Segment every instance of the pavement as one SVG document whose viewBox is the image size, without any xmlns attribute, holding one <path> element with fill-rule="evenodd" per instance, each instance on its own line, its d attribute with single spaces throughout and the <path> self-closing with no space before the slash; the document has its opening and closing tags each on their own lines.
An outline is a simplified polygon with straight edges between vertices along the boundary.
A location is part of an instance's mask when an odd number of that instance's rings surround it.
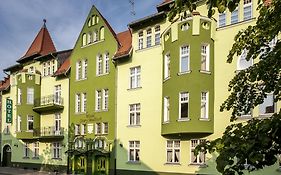
<svg viewBox="0 0 281 175">
<path fill-rule="evenodd" d="M 16 168 L 8 167 L 0 167 L 0 175 L 60 175 L 61 173 L 48 172 L 35 170 L 25 169 Z"/>
</svg>

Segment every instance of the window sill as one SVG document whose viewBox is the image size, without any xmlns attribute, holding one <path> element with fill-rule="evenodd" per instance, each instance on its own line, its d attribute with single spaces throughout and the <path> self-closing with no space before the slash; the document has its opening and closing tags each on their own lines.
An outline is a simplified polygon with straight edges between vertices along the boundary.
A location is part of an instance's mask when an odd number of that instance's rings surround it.
<svg viewBox="0 0 281 175">
<path fill-rule="evenodd" d="M 94 111 L 98 113 L 103 112 L 108 112 L 110 110 L 106 109 L 101 109 L 103 110 L 96 110 Z"/>
<path fill-rule="evenodd" d="M 32 157 L 33 160 L 39 160 L 39 157 Z"/>
<path fill-rule="evenodd" d="M 136 53 L 144 51 L 157 47 L 161 46 L 161 43 L 157 45 L 153 45 L 149 47 L 141 48 L 142 49 L 138 48 L 136 51 Z"/>
<path fill-rule="evenodd" d="M 189 166 L 199 166 L 201 168 L 207 168 L 209 166 L 207 164 L 203 163 L 190 163 Z"/>
<path fill-rule="evenodd" d="M 208 118 L 199 118 L 200 121 L 210 121 L 210 119 Z"/>
<path fill-rule="evenodd" d="M 177 73 L 178 76 L 191 73 L 192 71 L 190 69 L 189 71 L 181 72 Z"/>
<path fill-rule="evenodd" d="M 275 113 L 266 113 L 264 114 L 259 114 L 258 117 L 261 118 L 265 118 L 270 117 Z"/>
<path fill-rule="evenodd" d="M 62 158 L 52 158 L 52 160 L 57 160 L 62 161 Z"/>
<path fill-rule="evenodd" d="M 186 122 L 192 120 L 189 118 L 185 118 L 183 119 L 179 119 L 176 121 L 181 122 Z"/>
<path fill-rule="evenodd" d="M 245 120 L 251 119 L 253 117 L 250 115 L 242 115 L 238 117 L 238 119 L 242 120 L 246 119 Z"/>
<path fill-rule="evenodd" d="M 130 88 L 126 90 L 131 91 L 142 89 L 141 85 L 140 87 Z"/>
<path fill-rule="evenodd" d="M 200 73 L 209 74 L 211 74 L 211 72 L 206 70 L 199 70 Z"/>
<path fill-rule="evenodd" d="M 165 121 L 161 124 L 166 125 L 164 124 L 169 124 L 171 122 L 169 121 Z"/>
<path fill-rule="evenodd" d="M 139 124 L 137 125 L 127 125 L 128 128 L 140 128 L 142 126 Z"/>
<path fill-rule="evenodd" d="M 181 165 L 178 161 L 177 163 L 175 162 L 176 163 L 170 162 L 166 162 L 164 165 L 178 166 L 182 166 Z"/>
<path fill-rule="evenodd" d="M 96 74 L 96 77 L 100 77 L 104 76 L 109 75 L 109 71 L 108 73 Z"/>
<path fill-rule="evenodd" d="M 170 79 L 172 77 L 169 76 L 165 78 L 164 78 L 163 82 L 164 82 Z"/>
<path fill-rule="evenodd" d="M 88 79 L 86 78 L 82 78 L 80 79 L 76 79 L 76 83 L 77 82 L 83 81 Z"/>
<path fill-rule="evenodd" d="M 106 39 L 102 39 L 102 40 L 95 41 L 85 45 L 80 48 L 85 48 L 90 46 L 93 45 L 97 44 L 104 41 Z"/>
<path fill-rule="evenodd" d="M 86 114 L 86 112 L 75 112 L 75 115 L 81 115 Z"/>
<path fill-rule="evenodd" d="M 30 159 L 30 157 L 24 157 L 21 159 Z"/>
<path fill-rule="evenodd" d="M 127 161 L 127 165 L 128 164 L 140 165 L 142 163 L 139 161 Z"/>
</svg>

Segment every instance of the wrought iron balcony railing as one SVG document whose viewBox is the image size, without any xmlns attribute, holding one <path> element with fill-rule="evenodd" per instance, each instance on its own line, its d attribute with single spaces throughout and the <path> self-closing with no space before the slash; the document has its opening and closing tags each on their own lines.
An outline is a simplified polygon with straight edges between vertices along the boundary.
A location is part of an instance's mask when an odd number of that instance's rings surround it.
<svg viewBox="0 0 281 175">
<path fill-rule="evenodd" d="M 46 106 L 51 105 L 57 105 L 62 106 L 63 104 L 63 98 L 59 96 L 53 95 L 49 95 L 47 96 L 43 96 L 45 97 L 38 98 L 34 100 L 34 107 Z"/>
</svg>

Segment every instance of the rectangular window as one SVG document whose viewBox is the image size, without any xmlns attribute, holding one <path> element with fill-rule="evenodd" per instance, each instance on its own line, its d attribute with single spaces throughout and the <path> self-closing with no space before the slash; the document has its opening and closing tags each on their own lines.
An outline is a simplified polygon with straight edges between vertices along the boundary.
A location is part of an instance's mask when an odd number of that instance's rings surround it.
<svg viewBox="0 0 281 175">
<path fill-rule="evenodd" d="M 33 126 L 34 120 L 33 116 L 28 116 L 27 119 L 27 130 L 29 131 L 33 131 Z"/>
<path fill-rule="evenodd" d="M 75 127 L 75 135 L 80 135 L 80 125 L 76 124 Z"/>
<path fill-rule="evenodd" d="M 82 62 L 83 66 L 82 64 L 82 79 L 86 79 L 87 78 L 87 74 L 88 60 L 86 59 L 85 58 Z"/>
<path fill-rule="evenodd" d="M 231 24 L 234 24 L 239 22 L 238 11 L 238 6 L 231 14 Z"/>
<path fill-rule="evenodd" d="M 18 89 L 18 97 L 17 95 L 18 99 L 17 97 L 17 103 L 20 104 L 22 103 L 22 91 L 19 87 Z"/>
<path fill-rule="evenodd" d="M 244 20 L 248 20 L 252 18 L 252 0 L 244 0 L 244 8 L 243 6 L 244 14 Z"/>
<path fill-rule="evenodd" d="M 204 164 L 205 162 L 205 154 L 202 152 L 198 152 L 200 153 L 196 156 L 195 157 L 194 151 L 197 145 L 198 145 L 205 140 L 200 139 L 202 140 L 195 139 L 193 140 L 191 140 L 191 164 Z"/>
<path fill-rule="evenodd" d="M 159 45 L 160 43 L 160 26 L 156 26 L 155 29 L 155 45 Z"/>
<path fill-rule="evenodd" d="M 54 99 L 55 97 L 55 103 L 58 104 L 62 104 L 61 95 L 62 90 L 61 89 L 61 85 L 56 85 L 55 88 L 54 97 L 55 95 Z"/>
<path fill-rule="evenodd" d="M 75 111 L 76 113 L 80 113 L 81 111 L 81 95 L 80 94 L 76 94 L 75 105 Z"/>
<path fill-rule="evenodd" d="M 141 109 L 140 103 L 136 104 L 133 104 L 129 105 L 129 125 L 140 125 L 140 107 Z"/>
<path fill-rule="evenodd" d="M 109 53 L 105 53 L 107 54 L 104 54 L 104 73 L 109 73 Z"/>
<path fill-rule="evenodd" d="M 271 94 L 267 94 L 267 96 L 268 97 L 264 98 L 264 102 L 263 103 L 259 105 L 259 112 L 261 115 L 266 114 L 270 114 L 275 112 L 275 108 L 274 97 L 272 93 Z"/>
<path fill-rule="evenodd" d="M 94 127 L 92 123 L 90 124 L 88 124 L 87 127 L 88 134 L 92 134 L 93 133 L 93 129 Z"/>
<path fill-rule="evenodd" d="M 170 140 L 168 141 L 167 142 L 166 152 L 167 158 L 167 163 L 179 163 L 180 161 L 180 141 L 178 140 Z"/>
<path fill-rule="evenodd" d="M 225 13 L 220 13 L 219 16 L 219 27 L 222 27 L 226 25 L 226 13 L 224 12 Z"/>
<path fill-rule="evenodd" d="M 46 71 L 47 67 L 46 63 L 43 63 L 43 76 L 47 76 L 47 69 Z"/>
<path fill-rule="evenodd" d="M 139 65 L 138 67 L 130 68 L 130 88 L 133 89 L 131 88 L 136 88 L 140 87 L 140 79 L 141 73 L 140 75 L 141 71 L 141 67 Z"/>
<path fill-rule="evenodd" d="M 97 64 L 96 69 L 96 73 L 97 75 L 101 75 L 103 73 L 102 70 L 102 61 L 103 63 L 102 59 L 102 55 L 101 54 L 97 56 L 97 61 L 96 66 Z"/>
<path fill-rule="evenodd" d="M 102 123 L 102 134 L 108 134 L 108 124 L 109 123 L 106 122 Z"/>
<path fill-rule="evenodd" d="M 101 123 L 96 123 L 95 126 L 95 134 L 97 135 L 101 134 Z"/>
<path fill-rule="evenodd" d="M 47 74 L 50 75 L 51 75 L 51 64 L 50 60 L 47 64 Z"/>
<path fill-rule="evenodd" d="M 25 157 L 29 157 L 29 144 L 28 143 L 24 143 L 23 152 L 23 156 Z"/>
<path fill-rule="evenodd" d="M 82 107 L 81 112 L 86 112 L 87 106 L 87 94 L 86 93 L 82 93 L 82 106 L 81 104 Z"/>
<path fill-rule="evenodd" d="M 81 61 L 77 61 L 76 64 L 76 80 L 80 80 L 81 78 L 81 73 L 82 65 Z"/>
<path fill-rule="evenodd" d="M 109 97 L 108 89 L 104 89 L 103 92 L 103 110 L 108 110 L 108 97 L 109 99 L 108 95 Z"/>
<path fill-rule="evenodd" d="M 53 59 L 52 64 L 52 75 L 56 72 L 55 61 Z"/>
<path fill-rule="evenodd" d="M 139 34 L 138 38 L 139 36 L 138 41 L 138 49 L 143 49 L 143 32 L 141 32 L 143 31 L 139 32 L 138 36 Z"/>
<path fill-rule="evenodd" d="M 53 145 L 53 158 L 56 159 L 60 159 L 61 157 L 61 144 L 58 142 L 54 142 Z"/>
<path fill-rule="evenodd" d="M 102 101 L 102 94 L 101 90 L 97 90 L 96 93 L 96 111 L 100 111 L 101 109 L 101 107 L 102 103 L 101 105 Z"/>
<path fill-rule="evenodd" d="M 168 78 L 169 76 L 170 78 L 170 54 L 166 54 L 165 56 L 164 65 L 164 79 Z"/>
<path fill-rule="evenodd" d="M 85 135 L 86 133 L 86 124 L 81 124 L 81 135 Z"/>
<path fill-rule="evenodd" d="M 179 119 L 188 119 L 189 115 L 189 93 L 187 92 L 184 92 L 180 93 L 180 104 L 179 108 L 180 106 L 179 113 L 180 111 Z"/>
<path fill-rule="evenodd" d="M 128 161 L 137 162 L 141 161 L 140 160 L 139 154 L 140 152 L 140 141 L 129 141 L 129 157 Z"/>
<path fill-rule="evenodd" d="M 35 142 L 34 144 L 33 142 L 33 157 L 35 158 L 39 158 L 39 142 Z"/>
<path fill-rule="evenodd" d="M 189 58 L 189 46 L 182 46 L 180 49 L 180 72 L 185 72 L 189 71 L 189 61 L 190 63 Z"/>
<path fill-rule="evenodd" d="M 17 118 L 17 132 L 20 132 L 21 130 L 21 124 L 22 120 L 20 114 Z"/>
<path fill-rule="evenodd" d="M 201 95 L 201 117 L 199 118 L 204 119 L 208 119 L 208 111 L 209 105 L 208 96 L 208 92 L 202 92 Z"/>
<path fill-rule="evenodd" d="M 61 135 L 62 134 L 61 131 L 61 114 L 60 113 L 56 113 L 55 116 L 55 135 Z"/>
<path fill-rule="evenodd" d="M 151 47 L 152 43 L 152 40 L 151 31 L 152 33 L 151 29 L 148 29 L 147 32 L 147 48 Z"/>
<path fill-rule="evenodd" d="M 201 70 L 205 71 L 209 71 L 209 63 L 210 57 L 209 50 L 209 46 L 208 44 L 205 44 L 201 45 Z"/>
<path fill-rule="evenodd" d="M 167 122 L 169 122 L 169 118 L 170 108 L 169 104 L 170 106 L 169 101 L 169 97 L 164 97 L 164 120 L 162 121 Z"/>
<path fill-rule="evenodd" d="M 34 89 L 32 88 L 27 88 L 27 104 L 33 104 L 34 102 Z"/>
</svg>

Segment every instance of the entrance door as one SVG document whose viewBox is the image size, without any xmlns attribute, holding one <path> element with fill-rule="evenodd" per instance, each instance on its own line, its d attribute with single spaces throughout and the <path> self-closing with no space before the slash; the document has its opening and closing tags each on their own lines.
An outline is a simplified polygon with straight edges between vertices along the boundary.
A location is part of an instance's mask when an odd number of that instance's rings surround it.
<svg viewBox="0 0 281 175">
<path fill-rule="evenodd" d="M 97 158 L 96 156 L 95 175 L 105 175 L 109 174 L 106 172 L 108 172 L 107 170 L 108 164 L 107 166 L 107 161 L 105 156 L 98 156 Z"/>
<path fill-rule="evenodd" d="M 2 166 L 6 167 L 10 167 L 11 165 L 11 147 L 9 145 L 5 145 L 7 146 L 4 146 L 3 151 L 3 162 Z"/>
</svg>

